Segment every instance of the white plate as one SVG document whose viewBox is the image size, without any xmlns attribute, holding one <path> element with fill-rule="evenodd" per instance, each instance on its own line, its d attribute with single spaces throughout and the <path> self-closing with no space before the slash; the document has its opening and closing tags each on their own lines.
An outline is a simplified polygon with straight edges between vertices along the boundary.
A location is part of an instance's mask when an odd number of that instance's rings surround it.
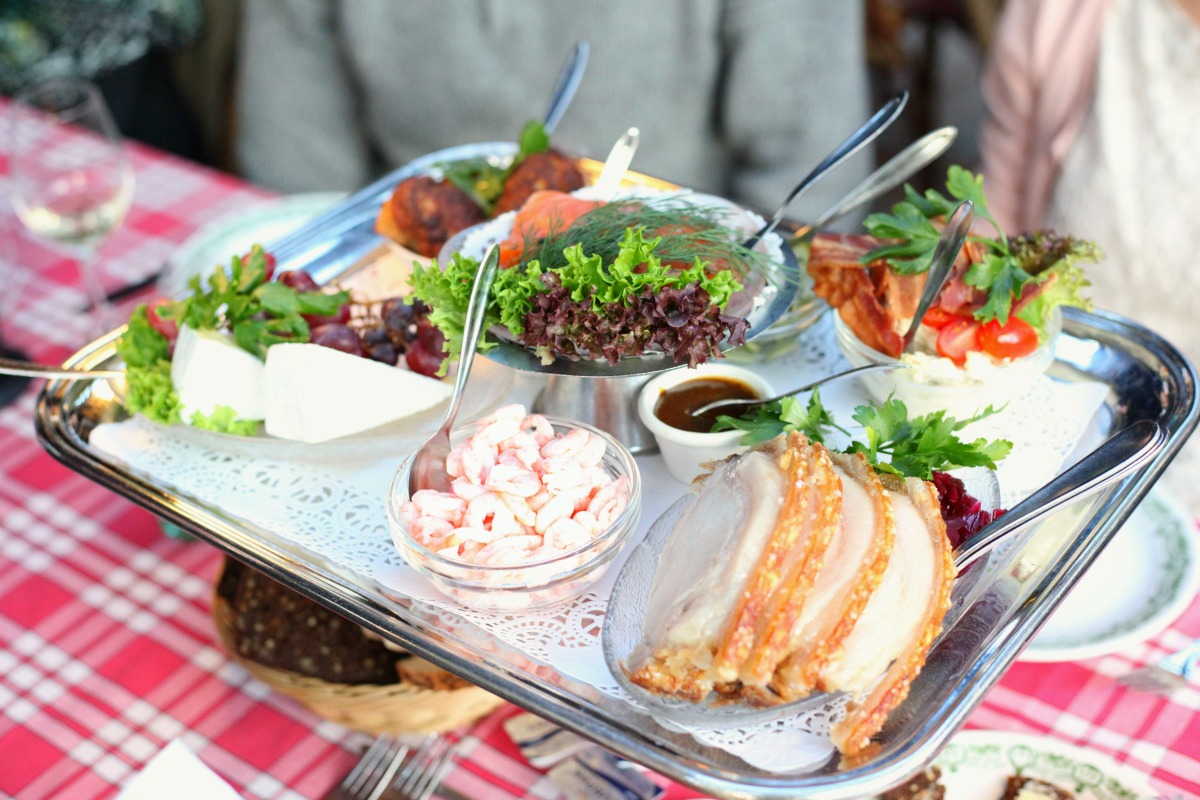
<svg viewBox="0 0 1200 800">
<path fill-rule="evenodd" d="M 995 800 L 1001 796 L 1008 776 L 1019 775 L 1045 780 L 1073 792 L 1078 800 L 1129 800 L 1156 796 L 1146 776 L 1131 767 L 1114 762 L 1107 756 L 1048 738 L 1020 734 L 971 730 L 958 733 L 935 761 L 942 770 L 941 782 L 946 787 L 945 800 Z"/>
<path fill-rule="evenodd" d="M 1177 500 L 1158 488 L 1146 497 L 1020 656 L 1022 660 L 1040 662 L 1076 660 L 1118 651 L 1151 637 L 1169 625 L 1185 610 L 1200 587 L 1200 556 L 1197 551 L 1195 523 Z"/>
<path fill-rule="evenodd" d="M 225 215 L 203 226 L 184 242 L 170 259 L 168 267 L 157 286 L 164 296 L 173 297 L 185 291 L 188 279 L 193 275 L 209 273 L 217 264 L 227 265 L 233 256 L 245 253 L 255 244 L 267 245 L 293 231 L 305 222 L 344 198 L 343 193 L 310 193 L 293 195 L 273 200 Z"/>
</svg>

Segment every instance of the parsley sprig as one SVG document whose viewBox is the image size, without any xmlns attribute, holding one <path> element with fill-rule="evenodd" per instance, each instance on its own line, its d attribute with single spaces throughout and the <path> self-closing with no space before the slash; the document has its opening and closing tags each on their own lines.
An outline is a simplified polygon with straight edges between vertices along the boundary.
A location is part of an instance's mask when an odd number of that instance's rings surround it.
<svg viewBox="0 0 1200 800">
<path fill-rule="evenodd" d="M 488 215 L 492 214 L 496 202 L 502 193 L 508 176 L 528 155 L 549 151 L 549 137 L 542 123 L 532 119 L 524 127 L 518 140 L 518 152 L 508 166 L 498 166 L 486 158 L 468 159 L 438 164 L 444 178 L 465 191 Z"/>
<path fill-rule="evenodd" d="M 160 314 L 197 330 L 230 330 L 239 347 L 264 360 L 268 346 L 284 342 L 308 342 L 310 333 L 309 325 L 302 315 L 331 316 L 350 299 L 346 290 L 332 293 L 301 292 L 280 282 L 267 280 L 265 252 L 256 244 L 246 258 L 233 256 L 228 270 L 219 267 L 207 279 L 207 288 L 199 274 L 189 279 L 190 295 L 172 306 L 161 308 Z"/>
<path fill-rule="evenodd" d="M 1051 261 L 1041 256 L 1056 252 L 1045 248 L 1037 254 L 1031 253 L 1028 246 L 1016 247 L 989 211 L 982 178 L 956 165 L 949 168 L 945 195 L 932 188 L 920 193 L 907 183 L 904 188 L 905 199 L 893 207 L 890 213 L 877 213 L 867 217 L 863 224 L 872 235 L 892 241 L 873 249 L 863 257 L 864 264 L 882 258 L 901 275 L 927 272 L 939 235 L 931 219 L 947 216 L 963 201 L 972 201 L 976 217 L 987 222 L 996 231 L 993 238 L 974 233 L 969 239 L 984 246 L 984 257 L 969 268 L 963 278 L 967 285 L 986 292 L 986 301 L 973 314 L 981 322 L 996 320 L 1002 325 L 1007 324 L 1015 301 L 1021 297 L 1027 285 L 1063 278 L 1072 291 L 1055 295 L 1055 305 L 1068 304 L 1090 309 L 1090 305 L 1076 290 L 1088 285 L 1075 261 L 1097 260 L 1100 254 L 1093 244 L 1064 237 L 1053 237 L 1056 243 L 1068 243 L 1058 250 L 1059 256 Z M 1031 318 L 1017 314 L 1043 332 L 1045 312 L 1039 312 Z"/>
<path fill-rule="evenodd" d="M 957 420 L 942 410 L 910 419 L 903 401 L 891 397 L 881 405 L 858 405 L 852 417 L 863 429 L 864 442 L 839 425 L 820 399 L 819 390 L 814 390 L 806 404 L 794 397 L 755 407 L 743 417 L 720 416 L 713 430 L 743 430 L 747 433 L 739 442 L 744 445 L 753 445 L 792 431 L 800 432 L 813 441 L 824 442 L 833 431 L 841 432 L 850 442 L 841 452 L 862 453 L 878 471 L 931 481 L 933 471 L 944 471 L 961 467 L 985 467 L 991 469 L 1011 451 L 1012 443 L 1007 440 L 990 441 L 982 438 L 964 442 L 957 434 L 964 428 L 999 411 L 991 406 L 969 419 Z"/>
</svg>

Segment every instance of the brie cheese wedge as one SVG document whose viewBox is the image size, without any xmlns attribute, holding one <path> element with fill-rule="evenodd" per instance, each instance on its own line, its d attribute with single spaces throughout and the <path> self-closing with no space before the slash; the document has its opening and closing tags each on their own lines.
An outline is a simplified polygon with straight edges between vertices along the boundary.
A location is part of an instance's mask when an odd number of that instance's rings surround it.
<svg viewBox="0 0 1200 800">
<path fill-rule="evenodd" d="M 316 443 L 368 430 L 422 412 L 449 398 L 452 389 L 443 382 L 397 367 L 311 343 L 280 343 L 268 348 L 265 370 L 265 430 L 268 435 L 308 443 Z"/>
<path fill-rule="evenodd" d="M 265 414 L 264 395 L 264 364 L 258 358 L 237 346 L 229 335 L 221 332 L 207 330 L 197 331 L 184 324 L 180 328 L 171 364 L 171 380 L 183 406 L 181 414 L 183 421 L 190 423 L 194 411 L 210 416 L 218 405 L 233 408 L 238 420 L 262 420 Z"/>
</svg>

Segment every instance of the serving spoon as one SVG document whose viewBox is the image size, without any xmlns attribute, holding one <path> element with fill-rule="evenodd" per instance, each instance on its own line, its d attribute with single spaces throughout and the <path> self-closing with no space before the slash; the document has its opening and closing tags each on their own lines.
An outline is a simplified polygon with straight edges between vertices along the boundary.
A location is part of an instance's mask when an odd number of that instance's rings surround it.
<svg viewBox="0 0 1200 800">
<path fill-rule="evenodd" d="M 1154 420 L 1143 420 L 1122 430 L 981 530 L 961 543 L 954 553 L 955 565 L 959 572 L 978 559 L 1009 534 L 1040 519 L 1060 507 L 1094 492 L 1146 465 L 1167 443 L 1167 431 Z"/>
<path fill-rule="evenodd" d="M 926 313 L 943 288 L 962 248 L 973 220 L 973 204 L 969 201 L 963 201 L 951 214 L 942 230 L 932 255 L 925 284 L 915 312 L 909 327 L 903 336 L 903 352 L 909 349 Z"/>
<path fill-rule="evenodd" d="M 475 279 L 468 302 L 457 372 L 449 403 L 440 427 L 415 453 L 409 475 L 409 496 L 421 489 L 450 490 L 450 478 L 446 471 L 446 458 L 450 450 L 450 434 L 459 409 L 480 339 L 484 331 L 484 321 L 490 289 L 498 270 L 499 260 L 499 246 L 493 243 L 487 250 Z"/>
<path fill-rule="evenodd" d="M 770 398 L 750 400 L 742 399 L 724 399 L 711 402 L 694 409 L 689 413 L 694 417 L 698 417 L 717 409 L 736 406 L 743 411 L 755 407 L 772 403 L 793 395 L 799 394 L 851 376 L 872 371 L 907 368 L 910 366 L 899 361 L 864 365 L 833 374 Z"/>
<path fill-rule="evenodd" d="M 598 178 L 593 185 L 593 189 L 597 196 L 604 200 L 610 200 L 619 188 L 621 181 L 628 169 L 637 150 L 640 138 L 640 130 L 636 127 L 630 127 L 615 143 L 604 163 Z"/>
<path fill-rule="evenodd" d="M 38 378 L 74 380 L 91 379 L 111 379 L 124 378 L 125 370 L 87 369 L 73 369 L 68 367 L 48 365 L 4 358 L 0 358 L 0 374 Z"/>
<path fill-rule="evenodd" d="M 585 40 L 578 40 L 565 59 L 551 96 L 551 100 L 543 119 L 543 127 L 547 136 L 551 135 L 564 115 L 580 84 L 587 65 L 590 50 L 589 43 Z"/>
<path fill-rule="evenodd" d="M 964 200 L 951 214 L 942 231 L 933 253 L 925 284 L 912 322 L 903 337 L 905 351 L 910 346 L 923 317 L 947 280 L 958 254 L 962 247 L 973 219 L 973 203 Z M 693 410 L 690 415 L 698 416 L 719 408 L 737 406 L 743 410 L 773 402 L 855 374 L 877 370 L 904 368 L 909 366 L 898 361 L 865 365 L 838 373 L 777 396 L 763 400 L 726 399 L 710 402 Z"/>
<path fill-rule="evenodd" d="M 744 247 L 751 249 L 765 236 L 774 230 L 782 220 L 786 212 L 797 198 L 834 168 L 875 138 L 897 118 L 907 102 L 909 96 L 906 89 L 884 104 L 869 120 L 856 130 L 810 172 L 800 182 L 788 195 L 769 221 L 765 224 L 744 243 Z"/>
<path fill-rule="evenodd" d="M 957 129 L 951 125 L 930 132 L 909 145 L 875 170 L 815 220 L 798 228 L 791 237 L 793 243 L 857 208 L 876 199 L 902 183 L 943 154 L 956 139 Z"/>
</svg>

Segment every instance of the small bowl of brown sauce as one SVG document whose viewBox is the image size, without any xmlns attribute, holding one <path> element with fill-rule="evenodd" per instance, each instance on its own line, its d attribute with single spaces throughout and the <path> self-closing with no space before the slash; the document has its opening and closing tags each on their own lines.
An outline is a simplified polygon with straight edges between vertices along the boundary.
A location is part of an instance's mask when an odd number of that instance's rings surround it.
<svg viewBox="0 0 1200 800">
<path fill-rule="evenodd" d="M 694 368 L 680 368 L 658 374 L 643 387 L 637 401 L 640 420 L 653 434 L 668 470 L 678 480 L 688 483 L 705 471 L 703 464 L 723 459 L 745 449 L 737 443 L 745 432 L 737 430 L 711 432 L 719 415 L 737 415 L 737 407 L 726 407 L 712 413 L 696 416 L 691 412 L 715 400 L 740 399 L 751 401 L 772 396 L 772 387 L 753 371 L 733 365 L 709 362 Z"/>
</svg>

